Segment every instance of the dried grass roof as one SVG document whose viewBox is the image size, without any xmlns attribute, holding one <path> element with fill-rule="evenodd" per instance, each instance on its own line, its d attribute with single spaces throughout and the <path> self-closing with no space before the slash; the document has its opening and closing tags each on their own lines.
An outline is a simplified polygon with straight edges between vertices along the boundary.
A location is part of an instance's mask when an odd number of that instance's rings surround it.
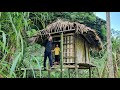
<svg viewBox="0 0 120 90">
<path fill-rule="evenodd" d="M 39 34 L 38 34 L 41 38 L 47 36 L 49 34 L 53 35 L 61 32 L 70 32 L 70 31 L 83 36 L 89 43 L 91 46 L 92 47 L 98 48 L 102 48 L 102 44 L 101 40 L 97 34 L 95 30 L 91 29 L 91 28 L 86 26 L 83 24 L 81 24 L 77 22 L 72 22 L 59 19 L 50 24 L 44 29 L 39 31 Z"/>
</svg>

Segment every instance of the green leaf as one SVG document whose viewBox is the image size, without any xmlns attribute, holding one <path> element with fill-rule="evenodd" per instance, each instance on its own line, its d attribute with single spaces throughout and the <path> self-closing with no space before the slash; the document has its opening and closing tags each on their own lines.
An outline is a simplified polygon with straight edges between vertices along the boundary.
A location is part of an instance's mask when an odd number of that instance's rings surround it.
<svg viewBox="0 0 120 90">
<path fill-rule="evenodd" d="M 3 42 L 4 43 L 0 42 L 0 44 L 1 44 L 3 48 L 2 51 L 4 52 L 6 44 L 6 35 L 3 31 L 0 30 L 1 33 L 2 31 Z"/>
<path fill-rule="evenodd" d="M 12 76 L 12 74 L 13 74 L 17 64 L 21 55 L 21 53 L 20 53 L 16 56 L 15 61 L 14 59 L 11 67 L 10 70 L 10 76 Z"/>
<path fill-rule="evenodd" d="M 39 69 L 40 75 L 40 79 L 41 77 L 41 67 L 39 62 L 37 58 L 33 57 L 36 61 Z"/>
</svg>

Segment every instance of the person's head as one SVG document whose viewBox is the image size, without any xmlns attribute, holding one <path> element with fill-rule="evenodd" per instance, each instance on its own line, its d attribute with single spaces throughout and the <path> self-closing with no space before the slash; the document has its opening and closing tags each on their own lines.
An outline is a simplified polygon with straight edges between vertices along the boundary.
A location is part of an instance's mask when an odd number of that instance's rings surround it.
<svg viewBox="0 0 120 90">
<path fill-rule="evenodd" d="M 56 44 L 56 47 L 58 47 L 58 44 Z"/>
<path fill-rule="evenodd" d="M 52 41 L 52 36 L 49 36 L 48 39 L 50 41 Z"/>
</svg>

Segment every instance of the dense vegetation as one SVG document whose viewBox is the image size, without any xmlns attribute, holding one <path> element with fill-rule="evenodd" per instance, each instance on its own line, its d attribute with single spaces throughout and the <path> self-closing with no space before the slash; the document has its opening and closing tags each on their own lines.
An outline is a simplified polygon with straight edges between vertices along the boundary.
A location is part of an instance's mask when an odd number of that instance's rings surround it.
<svg viewBox="0 0 120 90">
<path fill-rule="evenodd" d="M 41 68 L 43 64 L 43 57 L 41 56 L 41 52 L 43 52 L 43 50 L 39 44 L 35 44 L 31 45 L 28 44 L 27 38 L 37 34 L 37 31 L 42 29 L 44 28 L 50 23 L 58 18 L 66 19 L 72 21 L 76 21 L 84 24 L 89 27 L 96 30 L 98 34 L 102 40 L 104 48 L 101 52 L 97 53 L 93 52 L 92 54 L 91 52 L 91 57 L 92 63 L 93 63 L 98 66 L 98 70 L 94 70 L 94 77 L 107 77 L 107 64 L 106 66 L 107 61 L 106 42 L 106 21 L 105 21 L 98 17 L 92 12 L 0 12 L 0 59 L 0 77 L 9 78 L 21 77 L 25 77 L 25 75 L 26 73 L 20 70 L 23 67 L 27 67 L 32 68 L 36 67 Z M 120 38 L 119 34 L 116 35 L 115 32 L 116 31 L 112 29 L 113 34 L 115 34 L 116 36 L 117 37 L 112 37 L 112 43 L 113 55 L 114 65 L 115 77 L 120 77 L 120 72 L 119 68 L 120 64 Z M 87 77 L 85 73 L 87 73 L 89 72 L 85 70 L 80 72 L 82 78 Z M 41 70 L 38 72 L 37 73 L 40 78 L 43 74 L 45 76 L 48 74 L 45 72 L 42 74 Z M 59 73 L 52 72 L 52 77 L 59 77 Z M 32 72 L 34 77 L 38 77 L 35 74 L 35 73 L 34 69 Z M 67 75 L 67 72 L 65 72 L 65 75 Z"/>
</svg>

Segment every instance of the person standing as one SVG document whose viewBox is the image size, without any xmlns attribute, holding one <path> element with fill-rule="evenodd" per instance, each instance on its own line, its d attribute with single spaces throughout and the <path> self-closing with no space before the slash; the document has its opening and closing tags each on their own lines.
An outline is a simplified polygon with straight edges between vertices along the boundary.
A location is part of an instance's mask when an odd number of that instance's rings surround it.
<svg viewBox="0 0 120 90">
<path fill-rule="evenodd" d="M 48 56 L 49 59 L 50 67 L 52 68 L 53 67 L 52 60 L 52 36 L 50 34 L 47 39 L 48 40 L 45 40 L 44 44 L 45 48 L 44 57 L 44 70 L 46 70 L 46 62 Z"/>
<path fill-rule="evenodd" d="M 60 60 L 59 58 L 60 54 L 60 49 L 57 43 L 56 46 L 54 50 L 53 50 L 55 53 L 55 63 L 58 64 L 59 64 Z"/>
</svg>

